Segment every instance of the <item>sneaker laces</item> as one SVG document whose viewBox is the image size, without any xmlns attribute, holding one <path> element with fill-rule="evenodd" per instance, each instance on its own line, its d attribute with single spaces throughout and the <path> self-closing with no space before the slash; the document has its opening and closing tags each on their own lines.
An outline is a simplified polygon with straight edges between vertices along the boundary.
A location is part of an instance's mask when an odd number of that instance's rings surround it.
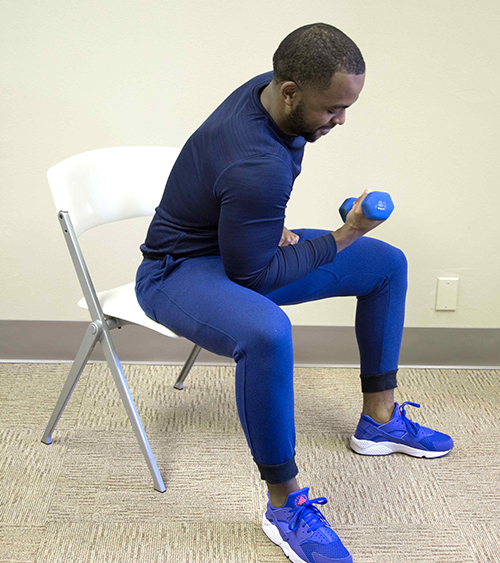
<svg viewBox="0 0 500 563">
<path fill-rule="evenodd" d="M 329 501 L 324 497 L 319 497 L 317 498 L 308 500 L 298 509 L 290 523 L 290 531 L 294 532 L 298 529 L 301 518 L 307 524 L 312 531 L 325 525 L 329 526 L 328 522 L 319 509 L 312 504 L 317 504 L 324 505 Z"/>
<path fill-rule="evenodd" d="M 405 409 L 405 405 L 410 405 L 415 407 L 420 408 L 421 405 L 408 401 L 407 401 L 400 405 L 400 412 L 402 419 L 406 426 L 409 432 L 416 437 L 418 432 L 420 428 L 419 424 L 407 418 Z"/>
</svg>

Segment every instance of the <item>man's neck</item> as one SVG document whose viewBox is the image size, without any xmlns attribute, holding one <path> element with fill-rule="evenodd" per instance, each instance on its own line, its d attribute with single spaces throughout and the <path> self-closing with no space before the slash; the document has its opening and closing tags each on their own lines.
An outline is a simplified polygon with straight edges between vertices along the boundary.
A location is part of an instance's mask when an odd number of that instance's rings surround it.
<svg viewBox="0 0 500 563">
<path fill-rule="evenodd" d="M 269 103 L 267 93 L 268 95 L 269 91 L 270 85 L 268 85 L 261 91 L 260 96 L 260 100 L 265 110 L 271 115 L 269 109 Z"/>
<path fill-rule="evenodd" d="M 275 114 L 274 107 L 272 101 L 271 84 L 269 84 L 261 91 L 260 96 L 260 100 L 264 108 L 281 130 L 284 134 L 291 135 L 287 131 L 286 132 L 280 124 L 280 119 L 276 112 Z"/>
</svg>

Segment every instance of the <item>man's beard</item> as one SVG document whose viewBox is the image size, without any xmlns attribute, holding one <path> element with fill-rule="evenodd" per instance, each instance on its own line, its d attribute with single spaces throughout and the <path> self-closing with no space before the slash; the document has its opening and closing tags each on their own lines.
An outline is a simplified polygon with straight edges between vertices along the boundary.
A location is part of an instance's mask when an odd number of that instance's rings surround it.
<svg viewBox="0 0 500 563">
<path fill-rule="evenodd" d="M 304 104 L 301 99 L 294 110 L 292 110 L 288 117 L 287 130 L 291 132 L 294 135 L 298 135 L 304 137 L 306 141 L 312 143 L 319 139 L 319 130 L 317 129 L 312 132 L 308 130 L 305 120 Z"/>
</svg>

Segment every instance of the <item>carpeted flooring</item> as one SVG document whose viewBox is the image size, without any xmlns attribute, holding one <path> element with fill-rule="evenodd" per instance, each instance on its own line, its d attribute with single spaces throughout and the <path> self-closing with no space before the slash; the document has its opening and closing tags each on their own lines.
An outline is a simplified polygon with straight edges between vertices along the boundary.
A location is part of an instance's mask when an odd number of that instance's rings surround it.
<svg viewBox="0 0 500 563">
<path fill-rule="evenodd" d="M 238 419 L 234 397 L 234 366 L 194 366 L 182 393 L 171 388 L 180 366 L 125 365 L 124 370 L 168 491 L 157 493 L 106 364 L 95 363 L 86 368 L 48 446 L 41 443 L 41 437 L 67 375 L 70 364 L 0 364 L 0 472 L 0 563 L 285 563 L 283 552 L 265 537 L 259 526 L 266 501 L 265 490 L 253 463 Z M 451 434 L 456 446 L 448 456 L 436 460 L 417 459 L 399 454 L 383 457 L 358 456 L 347 445 L 359 418 L 361 397 L 356 369 L 295 368 L 297 446 L 300 486 L 310 486 L 312 496 L 326 496 L 330 502 L 321 508 L 358 563 L 457 563 L 500 562 L 500 426 L 499 421 L 500 371 L 419 369 L 400 369 L 397 401 L 411 400 L 423 405 L 419 410 L 408 407 L 411 419 Z"/>
</svg>

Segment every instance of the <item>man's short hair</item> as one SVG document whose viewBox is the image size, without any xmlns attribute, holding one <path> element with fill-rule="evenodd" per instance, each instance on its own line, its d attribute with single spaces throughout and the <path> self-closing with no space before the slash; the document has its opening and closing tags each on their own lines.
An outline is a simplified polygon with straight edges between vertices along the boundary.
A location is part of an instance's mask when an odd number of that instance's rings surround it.
<svg viewBox="0 0 500 563">
<path fill-rule="evenodd" d="M 328 24 L 322 23 L 316 23 L 303 26 L 290 33 L 280 44 L 273 57 L 274 80 L 278 83 L 286 81 L 294 81 L 301 89 L 325 90 L 329 88 L 333 75 L 339 71 L 357 75 L 365 73 L 365 62 L 359 49 L 353 41 L 340 30 Z"/>
</svg>

